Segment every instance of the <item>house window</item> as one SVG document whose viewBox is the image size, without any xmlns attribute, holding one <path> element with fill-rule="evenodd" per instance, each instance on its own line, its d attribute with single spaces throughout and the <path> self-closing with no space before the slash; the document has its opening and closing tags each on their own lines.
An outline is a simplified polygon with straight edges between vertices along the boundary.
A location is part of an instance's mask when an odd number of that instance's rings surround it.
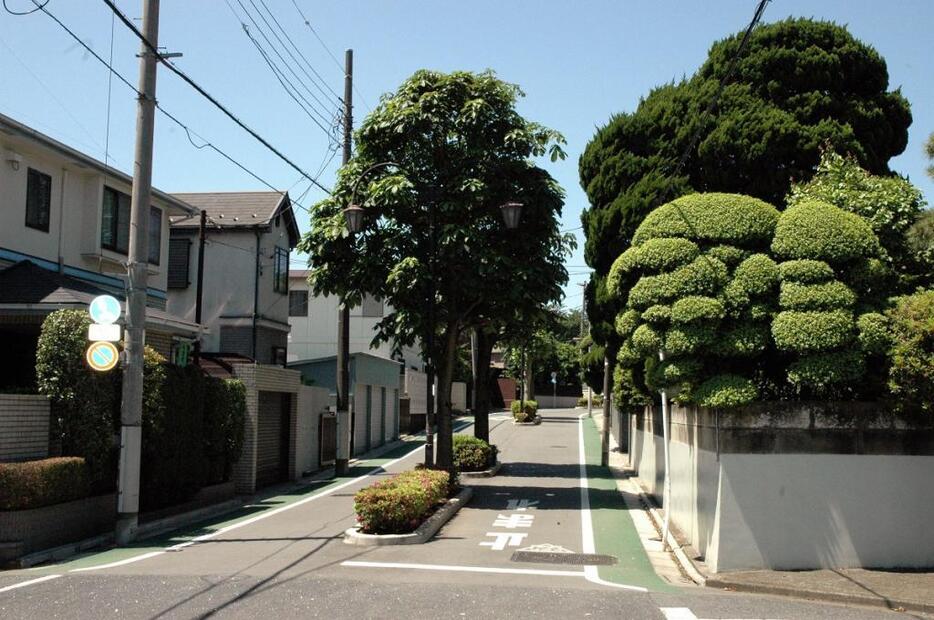
<svg viewBox="0 0 934 620">
<path fill-rule="evenodd" d="M 170 238 L 169 247 L 168 270 L 168 278 L 167 287 L 177 289 L 183 289 L 188 287 L 190 283 L 189 279 L 190 267 L 190 256 L 191 240 L 183 238 Z"/>
<path fill-rule="evenodd" d="M 362 302 L 361 315 L 363 317 L 370 317 L 379 318 L 383 316 L 383 304 L 382 300 L 369 295 L 365 295 Z"/>
<path fill-rule="evenodd" d="M 289 317 L 308 317 L 308 291 L 305 290 L 289 291 Z"/>
<path fill-rule="evenodd" d="M 45 232 L 49 232 L 51 191 L 51 177 L 29 167 L 27 179 L 27 193 L 25 226 Z"/>
<path fill-rule="evenodd" d="M 276 246 L 274 256 L 274 291 L 284 294 L 288 292 L 289 253 L 286 249 Z"/>
<path fill-rule="evenodd" d="M 285 347 L 274 346 L 272 349 L 272 364 L 279 366 L 286 366 L 287 362 L 287 351 Z"/>
<path fill-rule="evenodd" d="M 131 204 L 130 196 L 105 185 L 103 197 L 101 225 L 101 244 L 102 248 L 126 255 L 128 254 Z M 161 254 L 162 212 L 158 207 L 150 207 L 149 238 L 149 249 L 148 262 L 155 265 L 159 265 Z"/>
</svg>

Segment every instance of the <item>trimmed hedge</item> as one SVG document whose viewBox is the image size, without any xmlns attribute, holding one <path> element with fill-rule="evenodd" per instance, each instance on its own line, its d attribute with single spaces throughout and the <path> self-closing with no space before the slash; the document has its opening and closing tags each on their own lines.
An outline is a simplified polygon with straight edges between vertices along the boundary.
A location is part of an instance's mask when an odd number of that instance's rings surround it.
<svg viewBox="0 0 934 620">
<path fill-rule="evenodd" d="M 680 325 L 670 328 L 666 333 L 664 347 L 665 352 L 671 355 L 677 356 L 697 353 L 700 349 L 713 343 L 717 337 L 717 331 L 714 327 L 706 325 Z"/>
<path fill-rule="evenodd" d="M 888 377 L 888 382 L 896 412 L 904 419 L 916 424 L 929 427 L 934 425 L 934 291 L 930 290 L 916 293 L 899 299 L 895 307 L 887 313 L 891 322 L 892 344 L 889 351 L 890 367 Z"/>
<path fill-rule="evenodd" d="M 88 468 L 84 459 L 77 457 L 61 457 L 14 463 L 0 463 L 0 510 L 26 510 L 75 500 L 87 497 L 90 493 L 90 482 Z"/>
<path fill-rule="evenodd" d="M 670 270 L 689 263 L 699 255 L 699 248 L 694 242 L 681 238 L 657 238 L 648 240 L 644 244 L 631 247 L 622 254 L 614 263 L 614 267 L 626 274 L 636 269 L 642 272 L 653 273 Z"/>
<path fill-rule="evenodd" d="M 537 401 L 526 399 L 523 401 L 517 400 L 512 400 L 511 407 L 511 411 L 516 422 L 526 422 L 531 421 L 537 416 L 538 405 Z M 524 409 L 520 410 L 521 403 L 524 403 Z"/>
<path fill-rule="evenodd" d="M 752 381 L 744 377 L 728 374 L 714 375 L 695 389 L 692 395 L 692 400 L 704 407 L 719 408 L 734 408 L 752 403 L 758 396 L 758 392 Z"/>
<path fill-rule="evenodd" d="M 722 262 L 731 268 L 737 265 L 749 256 L 749 252 L 730 245 L 719 245 L 711 248 L 707 251 L 708 255 Z"/>
<path fill-rule="evenodd" d="M 663 342 L 661 334 L 647 324 L 642 324 L 635 330 L 630 338 L 633 350 L 641 357 L 646 357 L 658 352 L 662 347 Z"/>
<path fill-rule="evenodd" d="M 412 532 L 434 512 L 435 508 L 447 498 L 453 490 L 449 473 L 445 471 L 422 469 L 405 472 L 375 483 L 357 492 L 354 497 L 354 508 L 358 524 L 362 532 L 370 534 L 400 534 Z"/>
<path fill-rule="evenodd" d="M 869 258 L 877 255 L 879 251 L 878 241 L 869 225 L 859 216 L 820 201 L 805 201 L 785 211 L 779 218 L 771 248 L 774 254 L 784 259 L 803 259 L 822 260 L 831 264 L 851 262 L 861 258 Z"/>
<path fill-rule="evenodd" d="M 481 439 L 468 435 L 456 434 L 453 439 L 453 452 L 454 466 L 457 471 L 480 471 L 485 470 L 495 464 L 497 451 L 496 447 Z"/>
<path fill-rule="evenodd" d="M 642 312 L 641 319 L 647 323 L 655 325 L 661 325 L 666 324 L 671 321 L 672 315 L 672 308 L 669 306 L 657 304 L 649 307 L 644 311 Z"/>
<path fill-rule="evenodd" d="M 840 281 L 833 281 L 820 284 L 802 284 L 795 281 L 781 282 L 779 304 L 782 309 L 803 311 L 812 310 L 827 310 L 846 309 L 852 307 L 856 301 L 856 297 L 852 290 Z"/>
<path fill-rule="evenodd" d="M 783 281 L 792 281 L 804 284 L 813 284 L 825 282 L 834 279 L 835 275 L 834 271 L 826 262 L 818 260 L 802 259 L 786 261 L 779 265 L 780 276 Z"/>
<path fill-rule="evenodd" d="M 725 314 L 725 310 L 722 303 L 718 300 L 714 298 L 702 296 L 688 296 L 677 300 L 673 305 L 671 311 L 671 318 L 674 323 L 690 323 L 702 320 L 718 320 L 723 318 Z"/>
<path fill-rule="evenodd" d="M 790 364 L 788 368 L 788 380 L 794 385 L 800 387 L 807 387 L 820 391 L 832 386 L 854 382 L 862 377 L 865 372 L 865 360 L 863 355 L 858 351 L 847 349 L 839 351 L 835 351 L 804 356 Z"/>
<path fill-rule="evenodd" d="M 776 345 L 779 349 L 801 353 L 824 352 L 838 348 L 850 342 L 853 336 L 854 321 L 851 313 L 841 310 L 825 312 L 807 312 L 785 311 L 778 314 L 772 324 L 772 334 Z"/>
<path fill-rule="evenodd" d="M 640 245 L 651 239 L 666 237 L 679 237 L 709 244 L 727 244 L 746 248 L 764 247 L 768 245 L 779 217 L 778 211 L 771 205 L 758 199 L 743 195 L 720 193 L 699 193 L 682 197 L 658 207 L 647 216 L 637 230 L 633 238 L 633 245 Z"/>
<path fill-rule="evenodd" d="M 748 358 L 764 352 L 770 346 L 771 336 L 769 326 L 762 324 L 746 323 L 740 324 L 721 333 L 711 349 L 716 356 L 727 357 Z"/>
<path fill-rule="evenodd" d="M 688 295 L 712 295 L 728 280 L 728 269 L 721 261 L 706 255 L 699 257 L 689 264 L 683 266 L 672 272 L 642 277 L 629 291 L 628 306 L 635 309 L 643 309 L 653 305 L 666 303 Z"/>
<path fill-rule="evenodd" d="M 615 321 L 615 327 L 617 332 L 621 337 L 626 338 L 630 336 L 639 324 L 640 318 L 640 313 L 635 310 L 628 310 L 618 315 Z"/>
</svg>

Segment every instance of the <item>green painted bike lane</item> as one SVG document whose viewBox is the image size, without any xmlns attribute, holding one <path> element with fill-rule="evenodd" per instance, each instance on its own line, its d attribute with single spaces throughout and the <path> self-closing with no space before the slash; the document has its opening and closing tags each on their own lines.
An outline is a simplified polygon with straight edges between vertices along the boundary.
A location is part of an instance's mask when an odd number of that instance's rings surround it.
<svg viewBox="0 0 934 620">
<path fill-rule="evenodd" d="M 593 419 L 584 417 L 582 421 L 589 497 L 596 552 L 618 558 L 618 564 L 598 567 L 599 577 L 606 581 L 622 585 L 641 586 L 655 592 L 673 593 L 681 591 L 657 576 L 646 553 L 612 473 L 609 468 L 600 465 L 601 449 L 601 437 Z"/>
<path fill-rule="evenodd" d="M 348 470 L 347 475 L 313 482 L 293 488 L 287 492 L 275 495 L 257 497 L 254 502 L 239 509 L 125 546 L 87 553 L 59 563 L 44 565 L 16 572 L 35 576 L 85 570 L 130 560 L 146 554 L 165 552 L 170 547 L 194 541 L 200 537 L 209 536 L 234 525 L 312 498 L 353 482 L 363 477 L 381 472 L 386 465 L 419 449 L 425 443 L 420 438 L 407 441 L 375 458 L 358 460 Z"/>
</svg>

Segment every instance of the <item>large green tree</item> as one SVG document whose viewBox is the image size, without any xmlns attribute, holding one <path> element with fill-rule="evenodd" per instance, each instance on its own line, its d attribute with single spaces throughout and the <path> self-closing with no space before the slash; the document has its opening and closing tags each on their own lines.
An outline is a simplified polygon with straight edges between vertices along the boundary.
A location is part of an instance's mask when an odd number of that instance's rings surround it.
<svg viewBox="0 0 934 620">
<path fill-rule="evenodd" d="M 838 152 L 852 155 L 862 168 L 876 175 L 888 175 L 888 160 L 905 149 L 911 117 L 908 103 L 898 90 L 890 91 L 886 61 L 871 47 L 857 40 L 842 25 L 808 19 L 790 19 L 755 28 L 728 82 L 727 71 L 739 48 L 742 32 L 715 43 L 700 69 L 691 77 L 656 88 L 632 112 L 615 115 L 595 135 L 580 159 L 581 182 L 592 206 L 582 216 L 586 236 L 585 261 L 596 270 L 586 294 L 595 341 L 616 347 L 611 324 L 620 307 L 607 293 L 605 280 L 613 260 L 629 247 L 634 230 L 652 209 L 689 191 L 721 191 L 748 194 L 781 206 L 792 181 L 809 179 L 826 144 Z M 672 176 L 695 131 L 701 136 L 677 177 Z M 727 82 L 717 105 L 710 115 L 705 113 L 721 82 Z"/>
<path fill-rule="evenodd" d="M 567 275 L 562 266 L 563 252 L 559 223 L 564 192 L 546 172 L 534 164 L 533 158 L 551 154 L 552 160 L 563 156 L 561 134 L 523 118 L 514 107 L 523 94 L 518 86 L 501 81 L 492 73 L 418 71 L 367 115 L 356 135 L 357 154 L 340 172 L 332 196 L 314 206 L 311 228 L 298 247 L 310 255 L 309 281 L 316 294 L 337 294 L 354 304 L 367 292 L 385 299 L 394 310 L 378 324 L 378 339 L 393 340 L 401 345 L 422 341 L 432 329 L 436 346 L 428 352 L 438 373 L 437 467 L 452 467 L 451 382 L 456 352 L 465 330 L 477 324 L 481 309 L 502 306 L 490 300 L 514 299 L 535 289 L 546 298 L 557 298 Z M 365 171 L 381 161 L 398 164 L 373 169 L 359 185 L 356 200 L 365 206 L 364 231 L 351 237 L 346 231 L 343 210 L 353 198 L 351 189 Z M 521 226 L 515 231 L 505 230 L 499 207 L 508 200 L 524 203 Z M 429 257 L 434 255 L 435 314 L 430 320 L 427 309 L 432 278 Z M 436 232 L 433 253 L 428 232 L 432 223 Z"/>
</svg>

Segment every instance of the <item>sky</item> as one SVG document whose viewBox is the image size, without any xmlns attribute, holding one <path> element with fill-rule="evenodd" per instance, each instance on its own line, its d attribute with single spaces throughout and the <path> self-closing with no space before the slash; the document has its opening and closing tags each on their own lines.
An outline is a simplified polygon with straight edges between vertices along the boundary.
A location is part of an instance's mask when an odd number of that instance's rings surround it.
<svg viewBox="0 0 934 620">
<path fill-rule="evenodd" d="M 517 107 L 522 115 L 561 131 L 567 139 L 567 160 L 541 163 L 567 191 L 561 227 L 577 235 L 579 248 L 566 262 L 570 276 L 563 305 L 579 308 L 582 298 L 580 283 L 588 280 L 579 215 L 588 203 L 578 181 L 578 159 L 590 138 L 615 113 L 633 110 L 652 87 L 692 74 L 704 60 L 712 42 L 744 29 L 753 15 L 756 0 L 546 0 L 414 1 L 410 0 L 162 0 L 159 45 L 182 55 L 175 63 L 284 154 L 330 188 L 341 156 L 326 128 L 337 113 L 336 93 L 343 93 L 343 50 L 354 48 L 355 124 L 386 94 L 418 69 L 494 71 L 503 79 L 520 85 L 526 94 Z M 131 173 L 136 111 L 135 94 L 99 63 L 43 12 L 16 17 L 3 10 L 0 14 L 0 111 L 88 154 Z M 883 5 L 877 0 L 772 0 L 764 13 L 765 23 L 799 15 L 845 23 L 857 38 L 875 47 L 887 61 L 891 88 L 900 87 L 913 106 L 908 148 L 889 165 L 920 187 L 929 202 L 934 200 L 934 183 L 925 174 L 924 140 L 934 131 L 934 86 L 930 66 L 934 4 L 931 0 L 894 0 Z M 156 92 L 159 103 L 196 133 L 195 144 L 210 141 L 271 185 L 288 190 L 300 206 L 309 207 L 325 195 L 252 138 L 170 72 L 160 68 Z M 208 148 L 196 149 L 182 129 L 160 114 L 156 121 L 153 183 L 168 192 L 264 190 L 265 185 Z M 137 81 L 139 42 L 101 0 L 49 0 L 47 8 L 134 85 Z M 300 96 L 321 112 L 308 114 L 284 91 L 241 25 L 246 23 L 252 36 L 266 45 L 244 9 L 262 26 L 263 1 L 295 45 L 295 71 L 309 87 Z M 129 17 L 139 18 L 143 1 L 116 0 Z M 4 0 L 9 9 L 22 12 L 34 7 L 32 0 Z M 297 209 L 301 229 L 308 229 L 308 213 Z M 295 268 L 305 262 L 302 257 L 292 257 Z"/>
</svg>

